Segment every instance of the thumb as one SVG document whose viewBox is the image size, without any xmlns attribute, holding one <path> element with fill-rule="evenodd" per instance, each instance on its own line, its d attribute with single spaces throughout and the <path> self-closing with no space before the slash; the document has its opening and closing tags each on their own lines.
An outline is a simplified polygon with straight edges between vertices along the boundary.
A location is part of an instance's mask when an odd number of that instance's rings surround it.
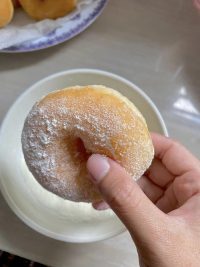
<svg viewBox="0 0 200 267">
<path fill-rule="evenodd" d="M 88 159 L 87 166 L 88 170 L 91 175 L 91 179 L 96 185 L 105 200 L 129 230 L 134 239 L 138 239 L 144 241 L 152 243 L 152 234 L 162 234 L 162 230 L 166 223 L 165 220 L 166 215 L 159 210 L 146 196 L 134 180 L 127 173 L 121 166 L 114 161 L 104 156 L 94 154 Z"/>
</svg>

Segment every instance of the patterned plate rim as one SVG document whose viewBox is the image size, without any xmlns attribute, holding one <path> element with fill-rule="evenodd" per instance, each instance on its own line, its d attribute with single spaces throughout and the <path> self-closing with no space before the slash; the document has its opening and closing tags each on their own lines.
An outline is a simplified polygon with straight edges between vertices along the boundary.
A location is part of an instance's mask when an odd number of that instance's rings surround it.
<svg viewBox="0 0 200 267">
<path fill-rule="evenodd" d="M 86 18 L 73 28 L 59 36 L 60 35 L 56 36 L 55 35 L 51 36 L 48 40 L 42 41 L 40 43 L 36 44 L 31 44 L 27 45 L 26 42 L 22 44 L 14 46 L 4 49 L 0 50 L 0 53 L 13 53 L 30 52 L 45 49 L 59 44 L 69 40 L 82 32 L 90 26 L 97 18 L 100 15 L 108 1 L 109 0 L 100 0 L 100 1 L 93 11 Z"/>
</svg>

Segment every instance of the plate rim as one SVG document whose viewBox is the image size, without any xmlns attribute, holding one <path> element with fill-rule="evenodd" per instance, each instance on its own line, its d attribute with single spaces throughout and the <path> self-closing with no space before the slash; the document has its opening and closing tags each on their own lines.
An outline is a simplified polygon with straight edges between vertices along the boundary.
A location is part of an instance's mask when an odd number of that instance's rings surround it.
<svg viewBox="0 0 200 267">
<path fill-rule="evenodd" d="M 98 69 L 82 68 L 75 69 L 65 70 L 48 76 L 44 78 L 33 84 L 29 87 L 21 94 L 18 97 L 13 103 L 4 118 L 1 124 L 0 131 L 0 143 L 1 141 L 2 135 L 6 124 L 12 111 L 17 104 L 28 94 L 33 91 L 35 87 L 44 82 L 53 78 L 65 75 L 78 74 L 85 73 L 101 75 L 120 81 L 126 84 L 133 90 L 137 91 L 148 103 L 152 107 L 158 118 L 164 135 L 168 136 L 168 131 L 165 123 L 160 112 L 154 103 L 149 96 L 136 85 L 132 82 L 124 78 L 119 75 L 106 71 Z M 71 243 L 89 243 L 104 240 L 118 235 L 128 230 L 126 228 L 123 224 L 120 230 L 104 234 L 102 234 L 97 237 L 86 237 L 82 238 L 78 237 L 71 237 L 68 235 L 67 237 L 63 235 L 49 230 L 38 224 L 23 213 L 20 209 L 16 204 L 8 192 L 7 188 L 4 185 L 3 180 L 1 177 L 2 174 L 1 169 L 0 165 L 0 190 L 3 196 L 9 207 L 15 214 L 17 216 L 27 225 L 32 229 L 41 234 L 48 237 L 58 240 Z"/>
<path fill-rule="evenodd" d="M 42 41 L 38 44 L 33 46 L 30 45 L 30 48 L 26 47 L 24 48 L 23 43 L 0 50 L 0 53 L 11 53 L 9 54 L 16 53 L 26 53 L 43 50 L 63 43 L 75 37 L 87 29 L 91 24 L 95 22 L 98 17 L 100 16 L 109 0 L 99 0 L 99 3 L 97 7 L 91 12 L 90 17 L 92 18 L 88 18 L 87 17 L 88 21 L 82 22 L 81 26 L 78 25 L 75 29 L 69 31 L 73 32 L 71 34 L 70 36 L 68 31 L 62 34 L 63 35 L 54 36 L 55 39 L 51 41 L 53 43 L 49 44 L 50 40 Z M 24 42 L 25 45 L 27 43 L 25 42 Z"/>
</svg>

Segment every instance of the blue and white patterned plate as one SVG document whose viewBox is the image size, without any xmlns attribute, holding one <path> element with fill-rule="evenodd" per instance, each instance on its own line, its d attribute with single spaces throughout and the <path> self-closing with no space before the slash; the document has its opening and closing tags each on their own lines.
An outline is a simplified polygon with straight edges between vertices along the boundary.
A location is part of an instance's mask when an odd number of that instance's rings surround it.
<svg viewBox="0 0 200 267">
<path fill-rule="evenodd" d="M 9 53 L 27 52 L 44 49 L 59 44 L 68 40 L 79 34 L 92 24 L 97 18 L 100 15 L 108 0 L 95 0 L 81 10 L 81 12 L 74 12 L 74 15 L 72 14 L 69 19 L 64 22 L 61 27 L 59 27 L 55 30 L 39 38 L 28 41 L 0 50 L 0 52 Z"/>
</svg>

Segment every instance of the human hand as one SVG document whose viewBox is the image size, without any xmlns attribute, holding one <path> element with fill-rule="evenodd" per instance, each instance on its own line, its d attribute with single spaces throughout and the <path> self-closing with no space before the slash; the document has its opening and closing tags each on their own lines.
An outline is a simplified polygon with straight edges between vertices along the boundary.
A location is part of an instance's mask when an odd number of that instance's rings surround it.
<svg viewBox="0 0 200 267">
<path fill-rule="evenodd" d="M 92 155 L 89 159 L 87 165 L 88 169 L 91 174 L 91 178 L 96 185 L 105 200 L 125 225 L 129 231 L 136 245 L 140 261 L 140 266 L 149 267 L 200 267 L 200 255 L 200 162 L 180 144 L 168 138 L 156 134 L 152 134 L 152 138 L 155 150 L 155 157 L 151 166 L 145 175 L 141 177 L 137 184 L 122 167 L 112 160 L 98 155 Z M 105 204 L 101 204 L 94 203 L 93 206 L 97 208 Z"/>
<path fill-rule="evenodd" d="M 193 0 L 193 2 L 196 8 L 197 7 L 199 10 L 200 8 L 200 0 Z"/>
</svg>

